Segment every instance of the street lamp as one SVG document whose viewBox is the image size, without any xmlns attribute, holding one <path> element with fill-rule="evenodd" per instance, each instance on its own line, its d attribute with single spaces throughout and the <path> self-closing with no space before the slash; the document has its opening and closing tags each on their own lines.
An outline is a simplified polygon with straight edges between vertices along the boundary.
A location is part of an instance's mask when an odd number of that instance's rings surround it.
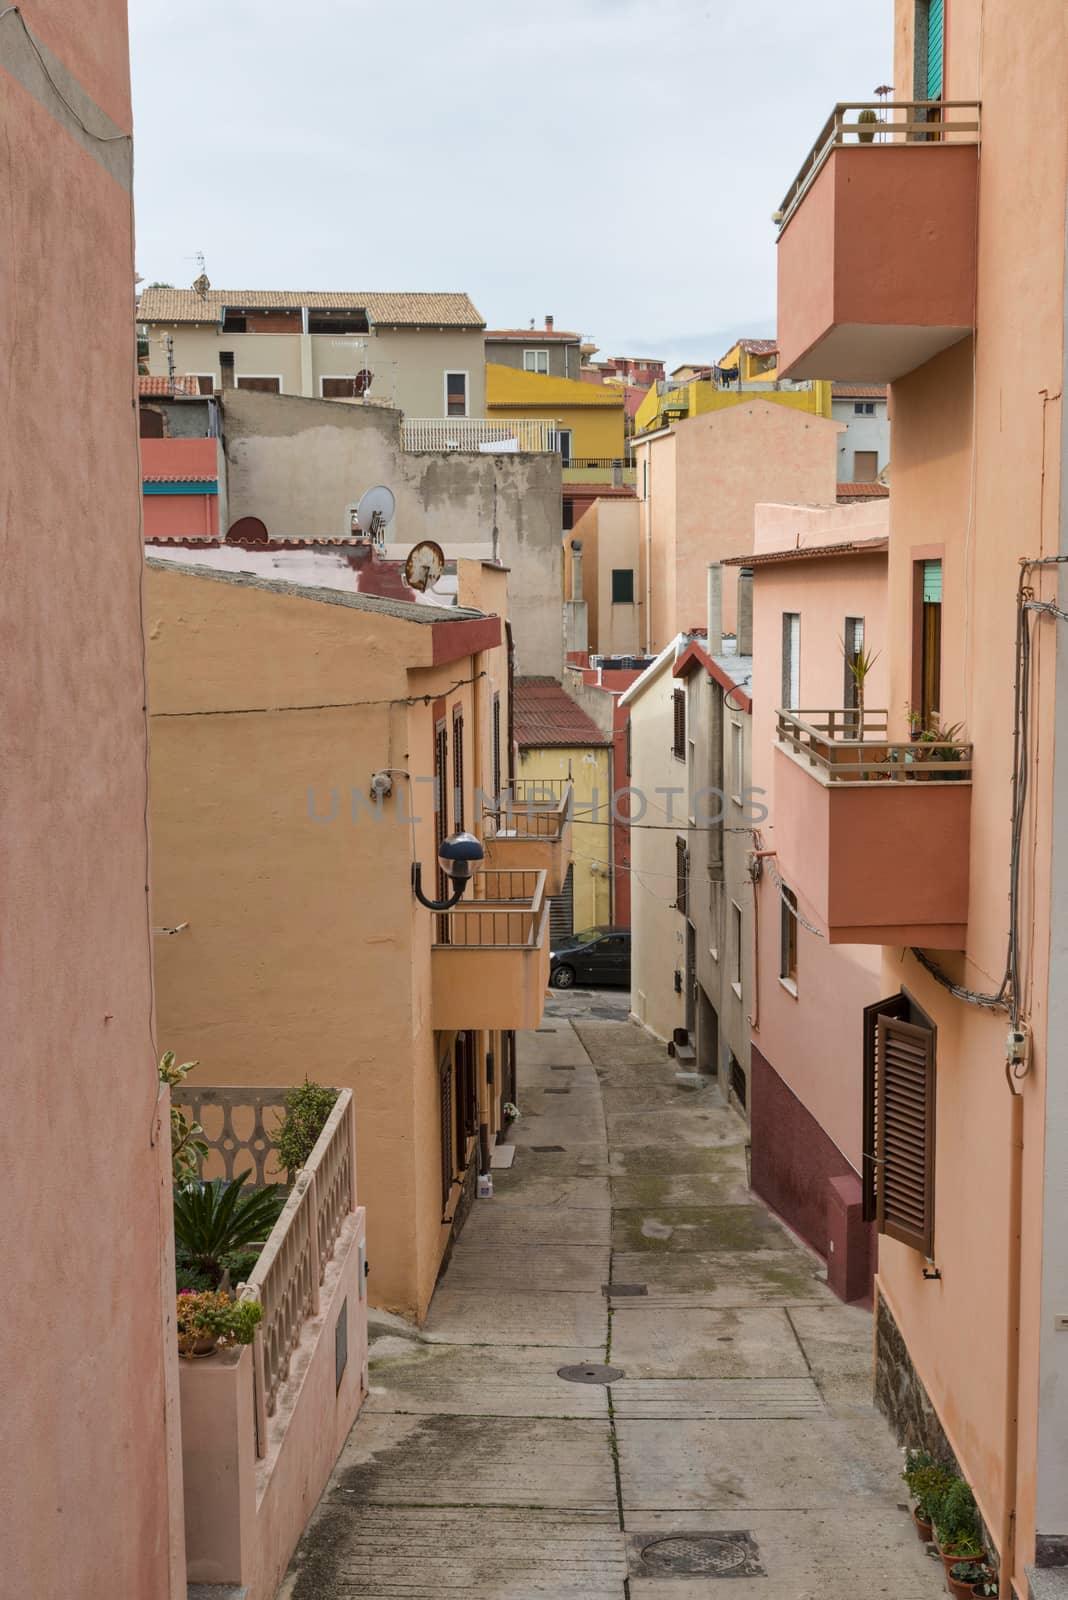
<svg viewBox="0 0 1068 1600">
<path fill-rule="evenodd" d="M 423 906 L 435 912 L 447 911 L 458 903 L 484 858 L 484 847 L 476 837 L 466 832 L 457 832 L 443 840 L 438 855 L 438 862 L 443 873 L 453 885 L 453 892 L 449 898 L 441 901 L 429 899 L 421 888 L 421 865 L 418 861 L 412 862 L 412 885 L 416 897 Z"/>
</svg>

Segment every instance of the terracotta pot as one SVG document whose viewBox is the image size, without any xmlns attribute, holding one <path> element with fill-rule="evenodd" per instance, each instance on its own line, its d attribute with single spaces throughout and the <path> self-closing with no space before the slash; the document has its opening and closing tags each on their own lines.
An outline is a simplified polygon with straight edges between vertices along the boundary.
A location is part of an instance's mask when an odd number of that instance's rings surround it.
<svg viewBox="0 0 1068 1600">
<path fill-rule="evenodd" d="M 213 1354 L 218 1344 L 218 1335 L 205 1335 L 195 1340 L 192 1345 L 184 1348 L 180 1347 L 180 1354 L 183 1358 L 190 1359 L 202 1358 Z"/>
<path fill-rule="evenodd" d="M 946 1589 L 957 1600 L 971 1600 L 973 1592 L 973 1586 L 971 1582 L 957 1580 L 952 1577 L 948 1568 L 946 1574 Z"/>
<path fill-rule="evenodd" d="M 933 1526 L 931 1522 L 924 1521 L 920 1516 L 915 1506 L 912 1510 L 912 1515 L 917 1534 L 921 1542 L 928 1543 L 933 1540 Z"/>
<path fill-rule="evenodd" d="M 954 1564 L 967 1560 L 978 1563 L 984 1559 L 982 1553 L 975 1555 L 964 1555 L 960 1553 L 952 1553 L 945 1551 L 939 1544 L 938 1549 L 944 1568 L 948 1585 L 950 1570 Z"/>
</svg>

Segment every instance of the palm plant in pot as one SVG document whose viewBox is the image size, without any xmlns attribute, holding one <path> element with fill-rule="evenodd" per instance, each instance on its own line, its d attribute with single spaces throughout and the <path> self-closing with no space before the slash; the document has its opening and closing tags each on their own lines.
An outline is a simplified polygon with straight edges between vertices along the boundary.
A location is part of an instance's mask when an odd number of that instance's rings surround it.
<svg viewBox="0 0 1068 1600">
<path fill-rule="evenodd" d="M 174 1192 L 174 1227 L 178 1264 L 202 1276 L 212 1288 L 227 1290 L 234 1265 L 246 1276 L 263 1243 L 267 1240 L 285 1203 L 285 1196 L 277 1186 L 244 1192 L 248 1171 L 233 1180 L 218 1179 L 196 1183 Z"/>
<path fill-rule="evenodd" d="M 963 1479 L 955 1478 L 943 1495 L 934 1509 L 935 1538 L 947 1575 L 956 1563 L 967 1560 L 980 1560 L 984 1553 L 981 1539 L 978 1512 L 974 1496 L 969 1486 Z"/>
</svg>

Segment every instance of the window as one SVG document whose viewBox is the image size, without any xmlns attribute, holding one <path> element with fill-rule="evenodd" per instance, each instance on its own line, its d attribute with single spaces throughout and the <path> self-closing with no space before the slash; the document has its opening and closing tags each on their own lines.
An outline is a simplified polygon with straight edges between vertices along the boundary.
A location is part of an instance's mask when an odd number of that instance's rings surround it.
<svg viewBox="0 0 1068 1600">
<path fill-rule="evenodd" d="M 454 799 L 454 823 L 457 831 L 463 831 L 465 823 L 464 784 L 463 715 L 458 706 L 453 712 L 453 777 Z"/>
<path fill-rule="evenodd" d="M 853 458 L 853 482 L 858 483 L 872 483 L 876 481 L 878 476 L 878 452 L 874 450 L 855 450 Z"/>
<path fill-rule="evenodd" d="M 743 952 L 743 925 L 742 912 L 738 904 L 732 901 L 731 906 L 731 938 L 730 953 L 732 965 L 732 988 L 740 999 L 742 994 Z"/>
<path fill-rule="evenodd" d="M 325 399 L 349 399 L 362 397 L 370 387 L 372 374 L 365 369 L 354 375 L 324 377 L 320 378 L 321 397 Z"/>
<path fill-rule="evenodd" d="M 941 708 L 941 655 L 943 573 L 941 560 L 923 560 L 914 564 L 913 701 L 913 708 L 920 716 L 922 729 L 930 728 L 938 720 Z"/>
<path fill-rule="evenodd" d="M 915 71 L 914 78 L 916 99 L 935 100 L 942 98 L 943 88 L 944 0 L 916 0 L 915 15 Z"/>
<path fill-rule="evenodd" d="M 796 994 L 797 988 L 797 919 L 796 915 L 797 903 L 796 893 L 784 885 L 781 891 L 780 918 L 780 980 Z"/>
<path fill-rule="evenodd" d="M 547 375 L 549 371 L 549 352 L 545 349 L 524 350 L 523 365 L 525 371 L 540 374 Z"/>
<path fill-rule="evenodd" d="M 215 393 L 216 382 L 213 374 L 193 373 L 186 376 L 195 380 L 197 385 L 197 391 L 200 395 L 211 396 Z"/>
<path fill-rule="evenodd" d="M 439 1127 L 442 1211 L 444 1217 L 447 1210 L 451 1193 L 454 1172 L 453 1159 L 454 1139 L 453 1135 L 452 1082 L 453 1069 L 450 1051 L 440 1068 L 439 1085 Z"/>
<path fill-rule="evenodd" d="M 747 1082 L 744 1070 L 732 1051 L 730 1055 L 729 1072 L 729 1084 L 730 1092 L 734 1094 L 742 1109 L 746 1109 L 747 1099 Z"/>
<path fill-rule="evenodd" d="M 279 376 L 241 375 L 236 378 L 236 387 L 241 390 L 278 394 L 282 393 L 282 381 Z"/>
<path fill-rule="evenodd" d="M 449 417 L 466 417 L 468 413 L 468 375 L 466 371 L 445 372 L 445 414 Z"/>
<path fill-rule="evenodd" d="M 573 497 L 565 495 L 562 501 L 562 529 L 569 532 L 574 526 L 574 519 L 575 505 Z"/>
<path fill-rule="evenodd" d="M 223 332 L 243 333 L 247 331 L 247 320 L 245 314 L 233 313 L 228 311 L 224 313 L 222 328 Z"/>
<path fill-rule="evenodd" d="M 674 756 L 678 759 L 684 761 L 686 757 L 686 698 L 685 691 L 677 688 L 673 693 L 673 743 L 672 748 Z"/>
<path fill-rule="evenodd" d="M 879 1231 L 932 1258 L 934 1246 L 934 1197 L 936 1078 L 935 1033 L 929 1020 L 903 992 L 864 1009 L 863 1127 L 862 1131 L 864 1219 L 876 1222 Z"/>
<path fill-rule="evenodd" d="M 677 835 L 676 842 L 676 909 L 684 915 L 688 915 L 688 870 L 689 866 L 687 844 L 685 838 Z"/>
<path fill-rule="evenodd" d="M 800 613 L 782 613 L 782 708 L 797 711 L 800 705 Z"/>
<path fill-rule="evenodd" d="M 622 604 L 632 604 L 634 600 L 634 574 L 633 569 L 612 569 L 612 602 Z"/>
<path fill-rule="evenodd" d="M 854 402 L 854 416 L 874 416 L 875 412 L 875 403 L 871 401 L 866 402 Z"/>
<path fill-rule="evenodd" d="M 494 803 L 499 805 L 501 794 L 501 775 L 502 777 L 500 744 L 501 738 L 501 709 L 499 693 L 495 693 L 492 702 L 492 764 Z"/>
<path fill-rule="evenodd" d="M 555 447 L 561 457 L 562 465 L 566 467 L 572 462 L 572 443 L 573 431 L 569 428 L 563 428 L 555 431 Z"/>
<path fill-rule="evenodd" d="M 856 710 L 859 704 L 859 688 L 854 671 L 857 661 L 864 648 L 864 618 L 846 617 L 844 625 L 843 639 L 844 649 L 843 706 L 846 710 Z M 856 736 L 860 736 L 859 729 Z"/>
<path fill-rule="evenodd" d="M 331 312 L 308 310 L 307 328 L 308 334 L 347 334 L 368 333 L 369 327 L 366 311 L 359 309 Z"/>
<path fill-rule="evenodd" d="M 732 796 L 736 803 L 740 804 L 745 786 L 744 781 L 744 730 L 741 723 L 731 720 L 731 774 L 733 786 Z"/>
</svg>

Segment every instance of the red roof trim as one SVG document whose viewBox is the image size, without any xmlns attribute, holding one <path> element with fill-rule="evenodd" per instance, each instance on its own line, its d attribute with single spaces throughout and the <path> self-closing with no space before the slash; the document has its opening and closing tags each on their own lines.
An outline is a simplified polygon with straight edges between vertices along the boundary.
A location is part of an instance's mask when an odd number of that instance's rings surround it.
<svg viewBox="0 0 1068 1600">
<path fill-rule="evenodd" d="M 889 537 L 878 537 L 865 540 L 844 542 L 812 547 L 798 547 L 776 552 L 753 554 L 724 559 L 723 564 L 738 567 L 748 567 L 806 559 L 831 558 L 840 556 L 876 554 L 885 552 L 889 546 Z"/>
<path fill-rule="evenodd" d="M 501 642 L 501 619 L 495 615 L 476 619 L 434 622 L 432 626 L 432 663 L 436 665 L 445 664 L 499 646 Z"/>
<path fill-rule="evenodd" d="M 750 714 L 752 707 L 752 699 L 706 652 L 700 644 L 692 642 L 676 662 L 673 668 L 673 676 L 677 678 L 687 677 L 700 665 L 725 692 L 734 696 L 736 709 Z"/>
</svg>

